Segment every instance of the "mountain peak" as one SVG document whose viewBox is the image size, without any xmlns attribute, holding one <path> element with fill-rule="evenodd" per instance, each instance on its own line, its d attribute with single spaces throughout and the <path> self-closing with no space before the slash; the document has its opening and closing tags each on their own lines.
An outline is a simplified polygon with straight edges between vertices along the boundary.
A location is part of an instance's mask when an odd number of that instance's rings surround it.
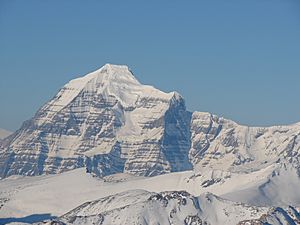
<svg viewBox="0 0 300 225">
<path fill-rule="evenodd" d="M 100 70 L 115 71 L 130 72 L 130 71 L 127 65 L 120 65 L 116 64 L 106 63 L 105 65 L 100 68 Z"/>
<path fill-rule="evenodd" d="M 69 104 L 78 96 L 83 92 L 90 93 L 95 93 L 92 95 L 100 95 L 105 98 L 109 98 L 109 96 L 113 96 L 121 103 L 123 107 L 133 107 L 138 99 L 144 97 L 148 97 L 168 100 L 172 98 L 177 99 L 179 98 L 179 94 L 174 94 L 174 92 L 168 93 L 163 92 L 151 86 L 141 84 L 126 65 L 117 65 L 108 63 L 97 70 L 87 74 L 85 76 L 74 79 L 67 83 L 52 100 L 48 104 L 44 106 L 48 113 L 48 117 L 51 118 L 58 112 L 63 109 Z"/>
<path fill-rule="evenodd" d="M 126 74 L 130 76 L 128 77 L 133 77 L 133 75 L 131 71 L 129 69 L 127 65 L 121 65 L 111 64 L 107 63 L 98 70 L 97 71 L 100 75 L 106 74 L 111 77 L 113 76 L 117 76 L 122 74 Z"/>
<path fill-rule="evenodd" d="M 190 117 L 179 94 L 175 92 L 165 93 L 149 85 L 144 85 L 138 82 L 130 71 L 127 66 L 106 64 L 102 67 L 80 78 L 74 79 L 61 88 L 59 92 L 37 112 L 33 118 L 25 123 L 20 130 L 5 143 L 5 149 L 11 146 L 14 150 L 30 160 L 31 154 L 35 155 L 34 164 L 20 173 L 28 175 L 62 172 L 76 167 L 87 166 L 88 171 L 100 176 L 126 171 L 133 174 L 152 176 L 162 173 L 190 169 L 191 165 L 188 160 L 189 137 L 188 126 Z M 0 167 L 0 177 L 18 173 L 19 168 L 15 169 L 6 163 L 8 154 L 0 155 L 0 164 L 5 161 L 5 167 Z M 18 161 L 20 168 L 24 165 Z M 176 146 L 177 141 L 181 146 Z M 1 143 L 1 154 L 3 148 Z"/>
<path fill-rule="evenodd" d="M 140 84 L 136 78 L 134 76 L 130 70 L 127 65 L 121 65 L 111 64 L 107 63 L 98 70 L 93 73 L 92 74 L 102 81 L 113 82 L 111 81 L 116 81 L 122 83 L 127 83 Z"/>
</svg>

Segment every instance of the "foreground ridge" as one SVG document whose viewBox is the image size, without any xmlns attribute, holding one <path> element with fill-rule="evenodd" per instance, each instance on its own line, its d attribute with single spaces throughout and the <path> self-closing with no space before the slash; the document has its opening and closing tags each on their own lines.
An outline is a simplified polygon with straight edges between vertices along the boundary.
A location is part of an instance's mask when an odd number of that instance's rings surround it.
<svg viewBox="0 0 300 225">
<path fill-rule="evenodd" d="M 129 224 L 136 224 L 145 225 L 152 224 L 177 225 L 181 224 L 190 225 L 247 225 L 251 224 L 256 225 L 265 225 L 270 224 L 275 225 L 284 224 L 291 225 L 300 222 L 300 217 L 299 210 L 291 206 L 287 208 L 256 207 L 229 201 L 216 196 L 210 193 L 205 193 L 196 198 L 185 191 L 173 191 L 169 192 L 153 193 L 140 190 L 132 190 L 85 203 L 72 210 L 59 218 L 48 222 L 38 223 L 41 224 L 58 224 L 65 225 L 74 224 L 78 225 L 87 224 L 99 224 L 103 225 L 110 224 L 118 225 Z"/>
</svg>

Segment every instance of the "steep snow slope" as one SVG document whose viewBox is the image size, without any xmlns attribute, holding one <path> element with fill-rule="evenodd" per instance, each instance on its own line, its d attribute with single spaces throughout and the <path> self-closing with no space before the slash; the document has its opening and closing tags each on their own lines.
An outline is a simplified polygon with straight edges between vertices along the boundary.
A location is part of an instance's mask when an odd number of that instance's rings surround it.
<svg viewBox="0 0 300 225">
<path fill-rule="evenodd" d="M 102 68 L 83 77 L 71 81 L 63 87 L 55 97 L 41 108 L 32 119 L 24 123 L 22 127 L 3 143 L 0 152 L 0 176 L 4 177 L 16 174 L 27 175 L 52 174 L 86 166 L 87 170 L 101 176 L 122 172 L 151 176 L 167 172 L 184 170 L 193 168 L 188 159 L 188 153 L 190 146 L 190 136 L 189 129 L 190 113 L 185 110 L 185 105 L 181 96 L 175 92 L 165 93 L 150 86 L 140 84 L 126 66 L 105 64 Z"/>
<path fill-rule="evenodd" d="M 173 225 L 179 225 L 183 224 L 190 225 L 200 225 L 204 224 L 211 225 L 225 225 L 244 224 L 250 221 L 258 223 L 258 222 L 276 225 L 286 224 L 295 225 L 294 221 L 299 221 L 300 215 L 296 208 L 291 207 L 287 209 L 279 208 L 275 209 L 264 207 L 255 207 L 228 201 L 209 193 L 202 194 L 197 198 L 184 191 L 176 192 L 151 193 L 144 191 L 130 191 L 110 196 L 94 201 L 85 203 L 72 210 L 54 221 L 64 224 L 84 225 L 89 224 L 96 224 L 107 225 L 111 224 L 118 225 L 132 224 L 146 225 L 150 224 Z"/>
<path fill-rule="evenodd" d="M 0 128 L 0 140 L 5 138 L 9 136 L 11 133 L 12 135 L 12 132 L 4 129 Z"/>
<path fill-rule="evenodd" d="M 300 206 L 300 180 L 299 171 L 291 166 L 284 165 L 280 165 L 280 167 L 274 169 L 272 173 L 265 178 L 255 183 L 249 183 L 247 186 L 239 187 L 229 193 L 224 194 L 223 197 L 233 200 L 244 202 L 253 205 L 271 205 L 282 206 L 295 205 Z"/>
</svg>

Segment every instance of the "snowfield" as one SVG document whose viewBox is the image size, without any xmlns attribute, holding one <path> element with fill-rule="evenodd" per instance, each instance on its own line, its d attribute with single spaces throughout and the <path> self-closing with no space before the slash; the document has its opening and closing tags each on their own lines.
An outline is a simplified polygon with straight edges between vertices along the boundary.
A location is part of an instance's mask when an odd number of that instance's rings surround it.
<svg viewBox="0 0 300 225">
<path fill-rule="evenodd" d="M 143 196 L 143 201 L 153 194 L 168 191 L 186 191 L 194 197 L 199 196 L 209 192 L 222 197 L 222 201 L 226 202 L 223 198 L 253 206 L 265 213 L 266 210 L 278 206 L 287 208 L 290 204 L 294 207 L 300 207 L 300 196 L 298 190 L 300 184 L 300 180 L 296 169 L 292 167 L 287 167 L 283 164 L 277 164 L 262 170 L 251 173 L 232 173 L 230 174 L 219 171 L 209 171 L 204 174 L 197 174 L 193 171 L 180 172 L 152 177 L 138 177 L 127 174 L 118 174 L 100 178 L 93 176 L 85 171 L 85 169 L 78 169 L 60 174 L 54 175 L 46 175 L 31 177 L 13 176 L 0 181 L 0 199 L 6 199 L 2 204 L 0 212 L 0 218 L 21 218 L 35 214 L 47 214 L 51 216 L 59 217 L 77 207 L 85 202 L 89 202 L 112 195 L 124 192 L 134 193 L 134 195 Z M 111 210 L 134 204 L 138 201 L 136 196 L 133 198 L 127 196 L 126 201 L 123 199 L 113 203 L 109 202 L 97 209 L 98 214 Z M 218 221 L 206 220 L 213 224 L 224 224 L 225 220 L 222 216 Z M 255 213 L 253 217 L 244 217 L 244 219 L 258 219 L 260 214 Z M 210 212 L 211 208 L 205 208 L 206 213 L 213 214 L 217 212 Z M 122 218 L 119 221 L 111 224 L 121 224 Z M 235 221 L 242 219 L 242 217 L 238 217 Z M 130 213 L 125 211 L 124 215 Z M 133 207 L 141 207 L 141 203 L 140 205 Z M 85 224 L 80 220 L 80 224 Z M 92 212 L 89 208 L 88 212 Z M 187 212 L 184 216 L 188 216 Z M 237 215 L 231 217 L 236 218 Z M 173 224 L 181 224 L 177 222 Z"/>
</svg>

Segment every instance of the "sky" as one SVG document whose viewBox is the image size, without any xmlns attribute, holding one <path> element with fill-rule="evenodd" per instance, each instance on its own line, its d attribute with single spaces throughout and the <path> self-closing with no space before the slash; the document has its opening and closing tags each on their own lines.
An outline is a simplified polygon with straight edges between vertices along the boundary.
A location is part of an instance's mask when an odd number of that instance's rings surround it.
<svg viewBox="0 0 300 225">
<path fill-rule="evenodd" d="M 166 92 L 176 90 L 185 98 L 187 107 L 191 111 L 207 111 L 236 121 L 241 124 L 256 126 L 267 126 L 281 124 L 288 124 L 300 121 L 300 0 L 205 0 L 173 1 L 159 0 L 146 1 L 136 0 L 119 1 L 113 0 L 90 1 L 35 0 L 0 0 L 0 127 L 10 130 L 17 130 L 25 120 L 30 119 L 39 108 L 54 96 L 59 89 L 70 80 L 92 71 L 107 63 L 128 65 L 141 83 L 150 84 Z"/>
</svg>

